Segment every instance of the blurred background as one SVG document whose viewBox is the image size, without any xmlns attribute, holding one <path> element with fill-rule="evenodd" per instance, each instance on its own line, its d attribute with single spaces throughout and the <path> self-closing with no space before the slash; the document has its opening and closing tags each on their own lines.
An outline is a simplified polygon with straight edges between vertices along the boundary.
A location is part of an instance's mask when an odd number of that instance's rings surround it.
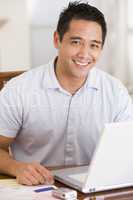
<svg viewBox="0 0 133 200">
<path fill-rule="evenodd" d="M 51 58 L 55 57 L 56 53 L 53 44 L 53 33 L 56 28 L 56 26 L 59 14 L 62 9 L 63 8 L 68 5 L 69 1 L 67 0 L 55 0 L 57 1 L 49 0 L 0 0 L 0 71 L 5 71 L 26 70 L 48 62 Z M 88 2 L 93 5 L 100 9 L 104 14 L 107 22 L 108 28 L 108 32 L 107 37 L 101 59 L 97 65 L 98 67 L 103 69 L 119 79 L 124 83 L 128 90 L 130 94 L 133 94 L 133 14 L 132 10 L 133 6 L 133 0 L 90 0 L 86 1 L 84 0 L 81 2 Z"/>
</svg>

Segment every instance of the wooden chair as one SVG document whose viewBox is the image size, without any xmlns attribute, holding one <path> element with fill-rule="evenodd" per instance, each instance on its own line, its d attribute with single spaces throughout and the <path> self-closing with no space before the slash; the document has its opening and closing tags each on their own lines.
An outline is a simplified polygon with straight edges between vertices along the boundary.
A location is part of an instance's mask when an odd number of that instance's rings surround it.
<svg viewBox="0 0 133 200">
<path fill-rule="evenodd" d="M 12 78 L 17 76 L 23 73 L 24 72 L 26 71 L 10 71 L 6 72 L 0 72 L 0 91 L 6 83 L 8 81 Z"/>
</svg>

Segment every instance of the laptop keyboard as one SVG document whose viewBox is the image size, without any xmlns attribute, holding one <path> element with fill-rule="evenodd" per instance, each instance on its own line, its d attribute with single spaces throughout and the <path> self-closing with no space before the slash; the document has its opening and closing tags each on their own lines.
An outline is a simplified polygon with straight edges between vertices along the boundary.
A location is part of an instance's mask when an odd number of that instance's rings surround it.
<svg viewBox="0 0 133 200">
<path fill-rule="evenodd" d="M 84 183 L 85 179 L 87 175 L 87 173 L 81 173 L 79 174 L 70 175 L 67 177 L 69 177 L 82 183 Z"/>
</svg>

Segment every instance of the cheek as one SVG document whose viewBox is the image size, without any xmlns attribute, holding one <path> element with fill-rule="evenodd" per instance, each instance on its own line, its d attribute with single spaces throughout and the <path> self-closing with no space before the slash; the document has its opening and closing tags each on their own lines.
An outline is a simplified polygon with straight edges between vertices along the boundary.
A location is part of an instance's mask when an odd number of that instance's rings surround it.
<svg viewBox="0 0 133 200">
<path fill-rule="evenodd" d="M 101 51 L 98 51 L 94 52 L 93 57 L 94 55 L 95 60 L 96 60 L 100 57 Z"/>
<path fill-rule="evenodd" d="M 60 51 L 60 55 L 64 57 L 65 58 L 71 58 L 72 56 L 76 56 L 75 55 L 78 51 L 78 50 L 71 47 L 72 48 L 65 47 Z"/>
<path fill-rule="evenodd" d="M 69 44 L 67 44 L 63 46 L 63 49 L 67 52 L 69 53 L 67 54 L 77 53 L 78 52 L 80 48 L 78 46 L 74 46 Z"/>
</svg>

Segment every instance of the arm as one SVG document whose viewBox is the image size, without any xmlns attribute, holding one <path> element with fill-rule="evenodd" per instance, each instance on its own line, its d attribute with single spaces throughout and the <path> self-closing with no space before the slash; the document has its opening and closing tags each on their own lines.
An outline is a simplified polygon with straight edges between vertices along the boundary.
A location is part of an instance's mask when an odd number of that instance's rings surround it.
<svg viewBox="0 0 133 200">
<path fill-rule="evenodd" d="M 35 163 L 26 163 L 14 160 L 12 156 L 9 153 L 9 145 L 13 142 L 14 138 L 9 138 L 4 136 L 0 136 L 0 156 L 1 160 L 0 165 L 0 173 L 7 174 L 13 176 L 15 176 L 19 184 L 31 185 L 46 184 L 52 184 L 53 182 L 53 178 L 50 172 L 44 167 L 38 163 L 34 162 Z"/>
<path fill-rule="evenodd" d="M 20 83 L 21 79 L 17 80 L 13 80 L 9 81 L 6 85 L 0 92 L 0 160 L 1 158 L 0 165 L 0 173 L 7 174 L 16 177 L 18 183 L 28 185 L 33 185 L 42 184 L 53 183 L 53 178 L 50 172 L 44 167 L 39 163 L 33 162 L 34 163 L 23 162 L 23 158 L 20 158 L 22 162 L 15 160 L 9 153 L 9 147 L 16 137 L 19 130 L 22 124 L 23 112 L 23 100 L 22 91 L 23 87 L 19 87 L 22 85 Z M 25 90 L 24 89 L 23 94 L 25 94 Z"/>
</svg>

